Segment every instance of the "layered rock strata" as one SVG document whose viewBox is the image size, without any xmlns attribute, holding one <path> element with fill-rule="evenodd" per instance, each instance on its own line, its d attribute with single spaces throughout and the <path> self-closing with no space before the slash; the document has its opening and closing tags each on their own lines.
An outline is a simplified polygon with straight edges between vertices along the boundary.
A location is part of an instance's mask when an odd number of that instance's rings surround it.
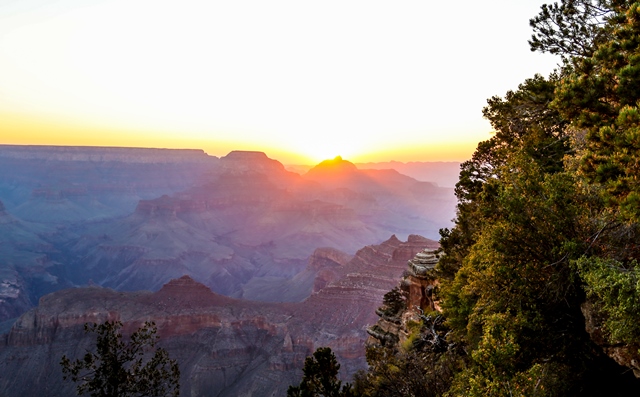
<svg viewBox="0 0 640 397">
<path fill-rule="evenodd" d="M 436 310 L 441 311 L 433 295 L 433 291 L 439 282 L 429 275 L 428 271 L 434 268 L 438 261 L 438 256 L 435 250 L 431 249 L 425 249 L 417 254 L 414 258 L 408 261 L 408 272 L 401 284 L 402 290 L 407 292 L 407 306 L 409 310 L 430 311 Z"/>
<path fill-rule="evenodd" d="M 54 265 L 48 256 L 56 249 L 38 235 L 52 232 L 49 228 L 43 226 L 22 221 L 11 215 L 0 200 L 0 322 L 19 316 L 34 305 L 37 301 L 35 286 L 44 291 L 49 292 L 69 285 L 59 280 L 51 273 L 51 269 Z"/>
</svg>

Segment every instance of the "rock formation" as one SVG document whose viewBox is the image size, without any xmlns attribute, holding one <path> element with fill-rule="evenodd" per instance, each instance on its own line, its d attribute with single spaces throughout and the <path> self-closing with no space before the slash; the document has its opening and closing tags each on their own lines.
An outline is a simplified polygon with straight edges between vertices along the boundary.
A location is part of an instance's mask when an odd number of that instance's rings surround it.
<svg viewBox="0 0 640 397">
<path fill-rule="evenodd" d="M 258 152 L 233 152 L 219 160 L 221 167 L 204 176 L 199 185 L 178 193 L 140 202 L 132 215 L 111 221 L 91 224 L 83 233 L 82 242 L 71 247 L 69 252 L 78 260 L 71 265 L 75 274 L 84 276 L 73 281 L 81 285 L 91 279 L 101 285 L 123 290 L 157 289 L 169 280 L 185 273 L 217 292 L 231 296 L 270 301 L 294 301 L 304 299 L 311 291 L 313 275 L 308 272 L 292 279 L 304 269 L 308 259 L 318 247 L 330 247 L 351 254 L 364 245 L 380 241 L 394 232 L 417 231 L 410 224 L 427 222 L 422 217 L 411 215 L 421 213 L 431 217 L 425 208 L 411 207 L 419 201 L 429 202 L 429 194 L 418 194 L 424 188 L 433 189 L 432 185 L 419 182 L 396 173 L 376 172 L 374 176 L 361 173 L 351 163 L 341 160 L 319 165 L 311 174 L 327 172 L 344 180 L 339 187 L 324 186 L 323 178 L 304 178 L 285 170 L 282 164 Z M 335 278 L 330 269 L 326 269 L 318 280 L 317 290 Z M 405 191 L 410 192 L 410 199 L 405 201 Z M 395 205 L 394 196 L 401 204 Z"/>
<path fill-rule="evenodd" d="M 438 261 L 438 257 L 433 249 L 425 249 L 420 252 L 412 259 L 408 261 L 408 272 L 402 282 L 402 290 L 407 292 L 407 308 L 410 310 L 429 311 L 440 310 L 438 303 L 434 301 L 433 290 L 437 285 L 438 281 L 429 276 L 428 271 L 434 268 Z"/>
<path fill-rule="evenodd" d="M 395 234 L 416 233 L 431 237 L 438 236 L 420 228 L 429 228 L 433 225 L 448 225 L 455 214 L 455 201 L 452 188 L 440 188 L 433 183 L 417 181 L 392 169 L 359 169 L 353 164 L 337 156 L 337 158 L 322 162 L 302 176 L 306 180 L 316 182 L 328 190 L 323 197 L 331 197 L 336 202 L 343 204 L 356 201 L 358 205 L 351 206 L 364 216 L 376 213 L 376 223 L 394 227 Z M 426 218 L 421 214 L 429 214 Z"/>
<path fill-rule="evenodd" d="M 366 330 L 370 336 L 366 344 L 393 347 L 398 347 L 410 337 L 411 330 L 408 325 L 410 322 L 419 323 L 422 315 L 427 312 L 440 311 L 439 303 L 434 299 L 433 290 L 438 286 L 438 281 L 429 276 L 428 271 L 434 268 L 438 261 L 437 247 L 431 246 L 417 253 L 413 258 L 407 261 L 407 268 L 402 279 L 399 284 L 399 292 L 402 296 L 395 299 L 402 299 L 402 306 L 391 308 L 384 305 L 376 310 L 376 314 L 380 317 L 376 324 Z"/>
</svg>

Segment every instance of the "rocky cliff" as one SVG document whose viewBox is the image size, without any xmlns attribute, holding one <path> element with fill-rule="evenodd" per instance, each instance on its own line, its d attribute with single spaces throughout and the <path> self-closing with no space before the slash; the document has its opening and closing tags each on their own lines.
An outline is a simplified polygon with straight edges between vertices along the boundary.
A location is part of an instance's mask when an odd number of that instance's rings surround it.
<svg viewBox="0 0 640 397">
<path fill-rule="evenodd" d="M 592 301 L 587 300 L 580 308 L 585 319 L 585 329 L 590 336 L 592 341 L 602 349 L 604 353 L 618 364 L 631 370 L 636 378 L 640 378 L 640 347 L 637 343 L 633 344 L 619 343 L 611 343 L 608 339 L 605 330 L 603 329 L 604 319 L 604 315 L 600 313 L 596 310 Z"/>
</svg>

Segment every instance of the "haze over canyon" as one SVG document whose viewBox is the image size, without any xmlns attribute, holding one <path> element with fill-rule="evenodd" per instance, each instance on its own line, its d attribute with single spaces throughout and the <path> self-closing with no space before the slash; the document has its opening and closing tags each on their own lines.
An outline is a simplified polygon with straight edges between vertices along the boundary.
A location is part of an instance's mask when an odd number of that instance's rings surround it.
<svg viewBox="0 0 640 397">
<path fill-rule="evenodd" d="M 149 318 L 157 321 L 163 345 L 178 358 L 183 372 L 181 384 L 185 394 L 230 396 L 283 394 L 287 385 L 297 381 L 304 358 L 319 346 L 330 345 L 344 361 L 347 375 L 364 366 L 365 328 L 376 321 L 375 311 L 385 293 L 399 281 L 408 260 L 425 248 L 437 248 L 438 229 L 451 226 L 456 203 L 453 191 L 459 163 L 390 163 L 356 165 L 339 157 L 306 169 L 284 165 L 260 152 L 234 151 L 219 159 L 198 150 L 122 148 L 22 146 L 0 145 L 0 318 L 2 369 L 0 377 L 0 395 L 38 395 L 48 386 L 47 395 L 73 395 L 72 385 L 63 385 L 57 364 L 62 354 L 82 351 L 90 342 L 82 331 L 83 322 L 121 319 L 130 330 Z M 421 177 L 432 175 L 437 182 L 414 179 L 390 167 Z"/>
</svg>

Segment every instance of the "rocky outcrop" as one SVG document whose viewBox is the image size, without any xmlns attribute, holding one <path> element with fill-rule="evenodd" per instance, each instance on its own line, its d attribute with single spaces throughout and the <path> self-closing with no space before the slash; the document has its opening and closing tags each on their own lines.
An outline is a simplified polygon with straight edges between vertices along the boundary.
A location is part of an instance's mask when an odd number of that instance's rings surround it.
<svg viewBox="0 0 640 397">
<path fill-rule="evenodd" d="M 408 235 L 407 244 L 400 246 L 393 254 L 393 260 L 398 261 L 409 261 L 417 258 L 424 253 L 433 252 L 438 249 L 440 246 L 439 242 L 424 237 L 419 235 Z M 415 251 L 415 247 L 423 247 L 422 253 L 416 254 Z"/>
<path fill-rule="evenodd" d="M 284 166 L 276 160 L 270 159 L 265 153 L 257 151 L 233 151 L 221 158 L 221 164 L 223 169 L 236 172 L 247 172 L 249 171 L 261 173 L 268 175 L 281 173 L 285 171 Z"/>
<path fill-rule="evenodd" d="M 427 248 L 420 252 L 412 259 L 408 261 L 408 271 L 401 284 L 401 289 L 407 293 L 407 306 L 409 310 L 430 311 L 436 310 L 440 311 L 438 304 L 434 299 L 433 292 L 434 288 L 438 285 L 438 281 L 427 273 L 434 268 L 438 261 L 438 256 L 435 250 Z"/>
<path fill-rule="evenodd" d="M 332 247 L 323 247 L 315 250 L 308 262 L 307 268 L 313 271 L 317 271 L 331 267 L 336 268 L 344 266 L 354 257 Z"/>
<path fill-rule="evenodd" d="M 138 217 L 150 219 L 157 218 L 170 218 L 177 219 L 177 214 L 182 212 L 204 210 L 204 203 L 198 205 L 200 202 L 193 200 L 191 201 L 175 199 L 171 199 L 168 195 L 164 195 L 159 198 L 151 200 L 141 200 L 138 204 L 134 212 Z"/>
<path fill-rule="evenodd" d="M 436 311 L 441 311 L 433 293 L 438 284 L 437 280 L 430 275 L 429 271 L 433 269 L 437 263 L 439 258 L 437 252 L 437 244 L 430 244 L 428 248 L 422 249 L 406 262 L 406 269 L 397 290 L 400 295 L 392 298 L 402 302 L 395 302 L 394 308 L 384 305 L 376 310 L 376 314 L 380 317 L 376 324 L 366 329 L 369 336 L 367 344 L 391 347 L 398 347 L 408 339 L 412 332 L 409 323 L 417 324 L 422 322 L 424 313 Z M 421 238 L 416 235 L 416 239 Z"/>
<path fill-rule="evenodd" d="M 33 304 L 30 299 L 26 282 L 14 268 L 7 268 L 0 270 L 0 321 L 15 318 L 31 308 Z"/>
<path fill-rule="evenodd" d="M 395 235 L 379 245 L 367 246 L 357 252 L 353 259 L 346 265 L 335 270 L 341 274 L 338 279 L 310 296 L 304 303 L 314 308 L 307 312 L 311 322 L 311 316 L 318 316 L 326 318 L 333 324 L 341 325 L 346 328 L 359 324 L 357 351 L 364 352 L 367 338 L 363 324 L 372 325 L 376 324 L 378 317 L 375 312 L 382 303 L 382 296 L 397 284 L 406 267 L 406 256 L 413 257 L 427 246 L 438 245 L 435 241 L 416 236 L 405 242 L 399 240 Z M 340 352 L 346 355 L 353 354 L 353 346 L 351 350 Z M 351 371 L 359 368 L 350 367 Z"/>
<path fill-rule="evenodd" d="M 313 179 L 320 179 L 346 175 L 353 173 L 357 173 L 358 169 L 354 164 L 344 159 L 340 156 L 338 156 L 333 159 L 325 160 L 318 164 L 307 172 L 306 176 Z"/>
<path fill-rule="evenodd" d="M 323 289 L 330 283 L 338 279 L 341 273 L 339 269 L 347 264 L 352 258 L 352 256 L 338 250 L 331 248 L 318 248 L 310 258 L 306 270 L 315 274 L 315 277 L 313 285 L 313 292 L 317 292 Z"/>
</svg>

